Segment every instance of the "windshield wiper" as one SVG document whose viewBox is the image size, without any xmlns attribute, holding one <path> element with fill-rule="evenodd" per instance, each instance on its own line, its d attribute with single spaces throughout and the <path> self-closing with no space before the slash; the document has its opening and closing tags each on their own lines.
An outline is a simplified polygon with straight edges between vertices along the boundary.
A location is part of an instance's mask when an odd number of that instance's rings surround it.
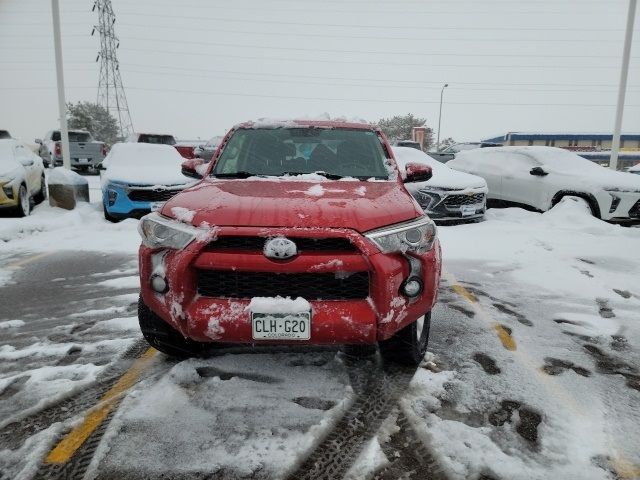
<svg viewBox="0 0 640 480">
<path fill-rule="evenodd" d="M 243 179 L 248 178 L 254 176 L 260 176 L 262 175 L 256 173 L 245 171 L 236 171 L 238 172 L 216 173 L 212 173 L 211 176 L 213 176 L 217 178 L 238 178 Z"/>
<path fill-rule="evenodd" d="M 344 178 L 342 175 L 335 174 L 322 171 L 308 172 L 287 171 L 282 173 L 284 174 L 282 175 L 288 175 L 293 176 L 302 175 L 315 174 L 323 176 L 328 179 L 334 180 L 338 180 Z"/>
</svg>

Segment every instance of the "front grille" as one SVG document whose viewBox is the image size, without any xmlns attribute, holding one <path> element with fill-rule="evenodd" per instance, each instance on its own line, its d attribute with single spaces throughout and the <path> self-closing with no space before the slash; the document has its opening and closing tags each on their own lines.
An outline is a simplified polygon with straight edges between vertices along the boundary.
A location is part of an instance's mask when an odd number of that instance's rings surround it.
<svg viewBox="0 0 640 480">
<path fill-rule="evenodd" d="M 444 201 L 445 206 L 448 208 L 458 208 L 464 205 L 472 205 L 479 204 L 483 203 L 484 199 L 484 193 L 477 193 L 470 195 L 466 195 L 460 194 L 448 196 Z"/>
<path fill-rule="evenodd" d="M 197 273 L 198 293 L 206 297 L 229 298 L 273 297 L 278 296 L 295 298 L 300 297 L 310 300 L 338 300 L 361 299 L 366 298 L 369 294 L 369 272 L 358 272 L 350 274 L 320 273 L 298 273 L 294 274 L 266 272 L 249 272 L 206 270 L 198 269 Z"/>
<path fill-rule="evenodd" d="M 130 200 L 134 201 L 149 202 L 163 202 L 168 200 L 181 191 L 179 190 L 159 190 L 141 189 L 139 190 L 129 190 L 127 194 Z"/>
<path fill-rule="evenodd" d="M 631 208 L 628 213 L 629 217 L 634 218 L 640 218 L 640 200 L 638 200 Z"/>
<path fill-rule="evenodd" d="M 286 237 L 295 243 L 299 252 L 311 251 L 315 252 L 324 251 L 332 251 L 351 252 L 356 251 L 356 247 L 346 238 L 341 237 L 333 238 Z M 263 251 L 264 245 L 267 240 L 265 237 L 243 236 L 222 236 L 208 245 L 208 250 L 232 250 L 255 251 Z"/>
</svg>

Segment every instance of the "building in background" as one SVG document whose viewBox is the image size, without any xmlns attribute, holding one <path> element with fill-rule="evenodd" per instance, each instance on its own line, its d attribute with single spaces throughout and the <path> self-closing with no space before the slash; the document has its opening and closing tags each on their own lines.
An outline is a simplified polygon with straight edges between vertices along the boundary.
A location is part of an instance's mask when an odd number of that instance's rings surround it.
<svg viewBox="0 0 640 480">
<path fill-rule="evenodd" d="M 510 132 L 502 136 L 495 137 L 482 140 L 485 142 L 501 143 L 505 145 L 522 146 L 549 146 L 581 151 L 597 151 L 610 150 L 612 142 L 612 134 L 600 133 L 582 133 L 578 132 L 574 133 L 548 132 Z M 622 134 L 620 147 L 622 151 L 640 151 L 640 133 L 633 134 Z"/>
<path fill-rule="evenodd" d="M 604 165 L 609 163 L 613 135 L 605 133 L 559 132 L 509 132 L 504 135 L 485 139 L 482 141 L 489 142 L 502 143 L 506 146 L 544 146 L 557 147 L 574 151 L 583 157 Z M 627 133 L 621 135 L 620 149 L 621 153 L 619 158 L 618 169 L 624 169 L 635 164 L 640 161 L 640 133 Z"/>
</svg>

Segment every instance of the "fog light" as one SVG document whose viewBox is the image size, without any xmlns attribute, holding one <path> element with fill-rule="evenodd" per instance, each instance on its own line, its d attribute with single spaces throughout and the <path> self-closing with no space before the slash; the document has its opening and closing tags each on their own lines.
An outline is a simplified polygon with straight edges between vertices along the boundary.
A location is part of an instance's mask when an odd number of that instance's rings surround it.
<svg viewBox="0 0 640 480">
<path fill-rule="evenodd" d="M 423 286 L 422 282 L 419 278 L 415 277 L 411 277 L 404 282 L 402 286 L 402 292 L 407 296 L 411 298 L 418 296 L 422 292 Z"/>
<path fill-rule="evenodd" d="M 151 288 L 156 292 L 162 294 L 168 292 L 168 284 L 165 278 L 159 274 L 155 274 L 151 276 L 150 282 Z"/>
</svg>

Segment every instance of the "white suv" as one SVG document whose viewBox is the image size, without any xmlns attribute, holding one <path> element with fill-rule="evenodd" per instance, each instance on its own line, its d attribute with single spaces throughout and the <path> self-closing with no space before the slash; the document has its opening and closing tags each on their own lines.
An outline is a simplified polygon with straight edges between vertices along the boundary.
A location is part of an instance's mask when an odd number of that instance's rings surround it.
<svg viewBox="0 0 640 480">
<path fill-rule="evenodd" d="M 489 204 L 499 204 L 518 205 L 546 212 L 565 196 L 575 196 L 583 198 L 589 205 L 594 216 L 604 220 L 625 222 L 640 221 L 640 178 L 623 172 L 612 171 L 566 150 L 550 147 L 533 147 L 501 147 L 471 150 L 458 153 L 447 165 L 454 169 L 483 177 L 486 181 L 489 189 L 488 198 Z"/>
</svg>

